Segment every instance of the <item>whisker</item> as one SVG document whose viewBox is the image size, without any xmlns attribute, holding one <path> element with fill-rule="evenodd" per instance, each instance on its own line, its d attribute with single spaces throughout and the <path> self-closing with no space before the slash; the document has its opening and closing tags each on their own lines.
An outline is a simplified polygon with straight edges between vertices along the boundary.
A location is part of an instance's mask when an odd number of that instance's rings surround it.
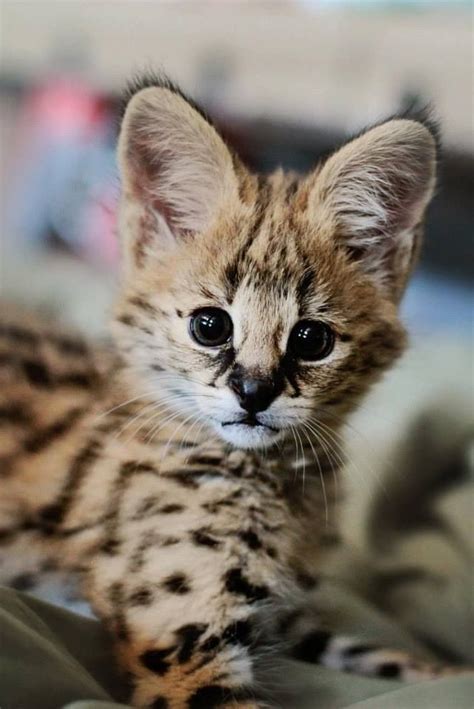
<svg viewBox="0 0 474 709">
<path fill-rule="evenodd" d="M 329 442 L 324 435 L 324 430 L 321 425 L 320 422 L 312 417 L 308 422 L 308 427 L 315 426 L 316 428 L 316 432 L 312 429 L 322 446 L 326 455 L 333 464 L 332 468 L 334 474 L 334 468 L 344 468 L 346 464 L 345 450 L 334 438 L 332 442 L 333 447 L 337 445 L 338 449 L 334 450 L 331 446 L 331 438 Z M 337 482 L 337 478 L 335 476 L 335 482 Z M 320 433 L 316 433 L 317 430 Z"/>
<path fill-rule="evenodd" d="M 290 425 L 290 429 L 292 434 L 295 448 L 295 452 L 294 473 L 294 482 L 296 481 L 297 477 L 298 469 L 299 455 L 297 441 L 295 433 L 295 427 L 292 425 Z"/>
<path fill-rule="evenodd" d="M 150 409 L 154 413 L 136 429 L 129 440 L 138 435 L 139 431 L 152 420 L 171 408 L 170 404 L 181 403 L 181 398 L 176 396 L 169 396 L 164 399 L 158 400 L 152 403 L 146 408 Z M 146 414 L 140 412 L 133 420 L 145 415 Z M 127 423 L 119 434 L 128 428 L 129 423 Z"/>
<path fill-rule="evenodd" d="M 340 421 L 340 425 L 344 426 L 357 435 L 359 439 L 363 444 L 364 448 L 368 448 L 372 456 L 376 459 L 375 462 L 380 463 L 380 467 L 387 468 L 393 473 L 397 472 L 393 463 L 389 460 L 381 460 L 380 455 L 373 447 L 368 437 L 356 428 L 350 423 L 346 421 L 341 417 L 337 417 Z M 369 463 L 368 468 L 379 488 L 384 494 L 388 494 L 382 479 L 371 463 Z M 324 412 L 329 413 L 335 417 L 337 416 L 332 412 Z M 355 461 L 351 460 L 351 464 L 353 465 Z"/>
<path fill-rule="evenodd" d="M 151 444 L 155 438 L 158 432 L 164 428 L 167 425 L 176 419 L 182 416 L 182 412 L 177 412 L 175 411 L 156 424 L 148 433 L 145 439 L 145 443 Z M 160 413 L 158 417 L 162 414 Z M 156 418 L 157 416 L 153 417 Z"/>
<path fill-rule="evenodd" d="M 170 408 L 169 403 L 157 402 L 146 406 L 142 409 L 140 411 L 136 416 L 132 417 L 128 421 L 122 428 L 116 436 L 117 437 L 123 434 L 126 429 L 136 421 L 145 415 L 145 409 L 146 409 L 154 414 L 140 425 L 133 433 L 132 438 L 137 436 L 142 427 L 144 426 L 156 416 L 159 414 L 161 415 L 165 410 Z"/>
<path fill-rule="evenodd" d="M 332 439 L 334 445 L 338 447 L 341 450 L 344 457 L 343 467 L 347 474 L 351 474 L 351 466 L 358 477 L 364 484 L 368 492 L 372 492 L 369 484 L 364 474 L 359 465 L 356 465 L 353 459 L 348 460 L 344 449 L 334 436 L 337 435 L 342 438 L 339 434 L 324 423 L 313 419 L 313 424 L 317 424 L 319 428 L 326 431 L 326 435 Z M 366 463 L 367 467 L 372 475 L 374 479 L 385 493 L 385 489 L 378 475 L 373 467 L 370 463 Z"/>
<path fill-rule="evenodd" d="M 303 433 L 306 437 L 309 443 L 314 456 L 318 466 L 321 485 L 324 503 L 325 511 L 325 518 L 326 526 L 328 523 L 329 516 L 328 507 L 328 502 L 325 485 L 323 472 L 319 458 L 311 440 L 308 434 L 303 427 Z M 306 423 L 302 425 L 306 427 Z"/>
<path fill-rule="evenodd" d="M 299 443 L 302 455 L 302 482 L 303 496 L 304 494 L 305 478 L 306 466 L 306 462 L 305 453 L 301 437 L 297 428 L 295 426 L 295 435 L 297 436 Z"/>
<path fill-rule="evenodd" d="M 141 394 L 130 399 L 115 406 L 108 410 L 97 415 L 97 418 L 93 420 L 98 420 L 123 407 L 141 398 L 152 396 L 155 392 Z"/>
<path fill-rule="evenodd" d="M 168 440 L 166 444 L 163 452 L 161 457 L 161 461 L 166 459 L 167 454 L 171 441 L 182 427 L 189 421 L 193 419 L 197 415 L 194 412 L 187 417 L 177 426 Z"/>
</svg>

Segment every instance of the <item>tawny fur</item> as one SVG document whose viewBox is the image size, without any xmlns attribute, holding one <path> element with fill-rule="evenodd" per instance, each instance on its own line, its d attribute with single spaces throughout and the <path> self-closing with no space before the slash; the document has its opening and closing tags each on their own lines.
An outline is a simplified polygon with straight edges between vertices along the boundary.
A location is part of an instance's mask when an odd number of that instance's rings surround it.
<svg viewBox="0 0 474 709">
<path fill-rule="evenodd" d="M 342 423 L 374 380 L 391 365 L 404 348 L 405 337 L 396 308 L 416 255 L 424 211 L 432 194 L 435 172 L 435 142 L 428 128 L 415 120 L 392 120 L 353 140 L 307 177 L 278 172 L 266 177 L 252 175 L 226 146 L 213 127 L 174 89 L 165 84 L 137 91 L 127 106 L 118 149 L 122 180 L 121 222 L 124 274 L 112 329 L 117 347 L 105 353 L 39 323 L 6 316 L 0 332 L 1 573 L 4 580 L 24 589 L 37 574 L 66 570 L 80 575 L 86 597 L 115 638 L 117 657 L 131 681 L 133 705 L 173 709 L 218 707 L 264 707 L 269 699 L 259 674 L 259 659 L 272 648 L 290 649 L 297 657 L 370 674 L 432 676 L 433 670 L 373 648 L 350 654 L 347 641 L 333 638 L 306 604 L 306 594 L 322 569 L 325 543 L 332 538 L 334 479 L 342 462 L 338 447 Z M 239 410 L 227 380 L 234 366 L 261 377 L 285 376 L 281 394 L 261 416 L 280 431 L 273 436 L 252 430 L 227 433 L 221 423 Z M 296 362 L 285 356 L 290 330 L 300 319 L 323 320 L 334 332 L 334 349 L 320 362 Z M 233 339 L 221 347 L 206 349 L 190 339 L 189 320 L 196 309 L 210 306 L 225 309 L 233 320 Z"/>
</svg>

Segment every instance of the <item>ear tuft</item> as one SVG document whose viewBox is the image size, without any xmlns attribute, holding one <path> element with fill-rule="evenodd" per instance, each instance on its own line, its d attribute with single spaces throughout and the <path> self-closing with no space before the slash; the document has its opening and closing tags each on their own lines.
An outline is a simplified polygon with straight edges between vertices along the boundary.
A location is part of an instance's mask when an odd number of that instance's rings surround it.
<svg viewBox="0 0 474 709">
<path fill-rule="evenodd" d="M 121 120 L 124 117 L 128 104 L 134 96 L 144 89 L 149 88 L 163 88 L 168 90 L 174 94 L 179 96 L 199 114 L 211 125 L 214 125 L 208 114 L 187 94 L 171 79 L 163 72 L 154 71 L 149 69 L 133 76 L 128 82 L 122 94 L 119 113 Z"/>
</svg>

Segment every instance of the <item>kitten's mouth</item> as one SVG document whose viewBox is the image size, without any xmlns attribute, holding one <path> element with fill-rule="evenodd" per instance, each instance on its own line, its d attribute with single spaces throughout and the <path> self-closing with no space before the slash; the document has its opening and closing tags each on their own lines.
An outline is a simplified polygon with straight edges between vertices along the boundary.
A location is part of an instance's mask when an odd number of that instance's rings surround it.
<svg viewBox="0 0 474 709">
<path fill-rule="evenodd" d="M 270 425 L 259 420 L 255 416 L 249 415 L 245 417 L 234 421 L 222 422 L 221 426 L 244 425 L 254 427 L 260 427 L 269 429 L 273 432 L 278 433 L 279 429 Z"/>
</svg>

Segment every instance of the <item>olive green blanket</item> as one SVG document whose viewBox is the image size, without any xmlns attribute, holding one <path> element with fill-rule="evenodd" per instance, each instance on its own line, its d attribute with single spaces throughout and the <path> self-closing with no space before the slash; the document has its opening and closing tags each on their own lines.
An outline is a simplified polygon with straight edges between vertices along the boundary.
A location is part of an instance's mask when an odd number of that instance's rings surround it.
<svg viewBox="0 0 474 709">
<path fill-rule="evenodd" d="M 4 709 L 115 709 L 126 706 L 124 690 L 115 675 L 108 640 L 98 621 L 82 617 L 29 596 L 6 589 L 0 589 L 0 706 Z M 282 706 L 289 709 L 329 709 L 340 707 L 363 709 L 407 709 L 425 707 L 444 709 L 469 709 L 473 706 L 474 680 L 464 676 L 405 686 L 396 681 L 361 678 L 300 663 L 288 662 L 288 675 L 295 690 L 282 696 Z M 367 605 L 332 588 L 333 603 L 343 610 L 343 618 L 351 617 L 351 628 L 359 626 L 363 635 L 368 634 L 410 648 L 414 643 L 409 636 Z"/>
</svg>

